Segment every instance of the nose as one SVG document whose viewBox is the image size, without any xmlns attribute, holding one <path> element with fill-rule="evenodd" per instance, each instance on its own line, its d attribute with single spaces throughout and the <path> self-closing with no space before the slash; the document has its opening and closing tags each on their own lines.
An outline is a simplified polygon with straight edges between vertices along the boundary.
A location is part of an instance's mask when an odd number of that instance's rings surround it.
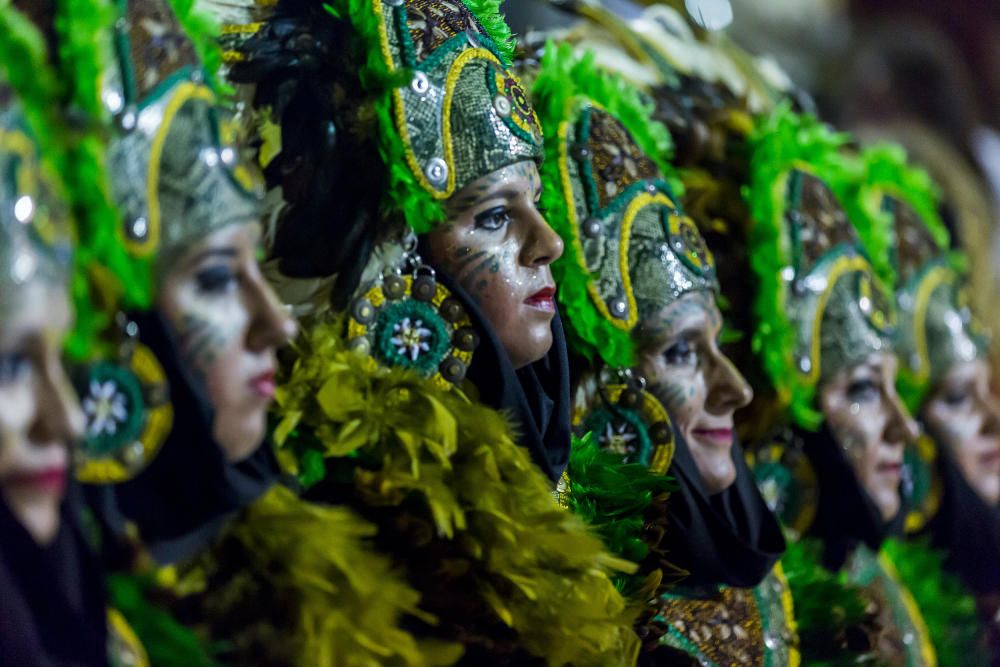
<svg viewBox="0 0 1000 667">
<path fill-rule="evenodd" d="M 31 441 L 40 444 L 63 443 L 69 446 L 82 436 L 85 425 L 85 419 L 76 396 L 67 377 L 58 350 L 50 353 L 40 369 L 36 379 L 35 390 L 36 411 L 28 433 Z"/>
<path fill-rule="evenodd" d="M 889 413 L 884 435 L 884 441 L 890 444 L 903 444 L 915 441 L 919 435 L 919 426 L 900 399 L 893 386 L 889 384 L 889 389 L 886 396 L 886 403 Z"/>
<path fill-rule="evenodd" d="M 271 348 L 282 347 L 295 337 L 297 330 L 297 323 L 287 312 L 270 286 L 259 272 L 250 280 L 251 286 L 249 298 L 252 317 L 247 335 L 247 342 L 249 349 L 259 352 Z"/>
<path fill-rule="evenodd" d="M 748 405 L 753 400 L 753 389 L 724 353 L 716 348 L 709 353 L 709 360 L 706 408 L 714 414 L 724 414 L 732 412 Z"/>
<path fill-rule="evenodd" d="M 983 434 L 988 435 L 996 435 L 1000 434 L 1000 404 L 991 387 L 987 386 L 979 397 L 979 401 L 985 417 L 982 429 Z"/>
<path fill-rule="evenodd" d="M 562 239 L 552 228 L 533 204 L 530 211 L 525 215 L 525 241 L 521 255 L 521 265 L 532 267 L 540 267 L 550 265 L 562 256 L 564 249 L 564 244 Z"/>
</svg>

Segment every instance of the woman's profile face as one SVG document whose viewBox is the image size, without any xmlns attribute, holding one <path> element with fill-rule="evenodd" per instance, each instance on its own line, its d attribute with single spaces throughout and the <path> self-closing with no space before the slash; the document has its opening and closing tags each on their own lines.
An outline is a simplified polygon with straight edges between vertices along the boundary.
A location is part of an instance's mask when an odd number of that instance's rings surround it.
<svg viewBox="0 0 1000 667">
<path fill-rule="evenodd" d="M 921 411 L 921 417 L 929 430 L 948 451 L 971 487 L 989 505 L 1000 504 L 1000 407 L 991 387 L 990 369 L 986 360 L 978 359 L 970 362 L 958 363 L 949 368 L 931 390 Z"/>
<path fill-rule="evenodd" d="M 863 488 L 877 507 L 883 520 L 888 522 L 899 513 L 901 506 L 900 486 L 905 445 L 917 437 L 916 426 L 896 392 L 897 359 L 892 353 L 876 353 L 862 362 L 841 370 L 824 383 L 820 389 L 820 407 L 838 445 L 843 451 Z"/>
<path fill-rule="evenodd" d="M 257 260 L 259 229 L 256 224 L 237 224 L 220 229 L 192 243 L 164 276 L 156 305 L 177 334 L 182 357 L 204 382 L 214 413 L 213 433 L 230 461 L 237 462 L 247 458 L 259 447 L 265 436 L 266 414 L 275 392 L 276 350 L 295 336 L 296 324 L 286 313 L 260 271 Z"/>
<path fill-rule="evenodd" d="M 538 209 L 538 202 L 541 196 L 541 183 L 537 167 L 533 161 L 524 161 L 498 170 L 471 183 L 451 198 L 447 204 L 448 220 L 428 234 L 429 260 L 435 266 L 448 272 L 478 304 L 504 347 L 516 370 L 544 358 L 552 344 L 551 324 L 556 311 L 555 288 L 550 266 L 563 252 L 563 241 L 550 227 Z"/>
<path fill-rule="evenodd" d="M 61 506 L 69 474 L 70 448 L 83 431 L 84 419 L 62 364 L 62 345 L 72 323 L 66 288 L 42 281 L 35 281 L 21 288 L 15 300 L 0 298 L 0 490 L 7 506 L 38 544 L 50 544 L 59 531 Z"/>
<path fill-rule="evenodd" d="M 736 470 L 732 456 L 734 437 L 734 412 L 752 401 L 753 394 L 749 385 L 719 348 L 718 340 L 722 327 L 722 318 L 711 292 L 699 291 L 687 294 L 660 310 L 655 316 L 640 322 L 636 335 L 639 349 L 638 370 L 647 381 L 649 389 L 667 409 L 685 439 L 704 483 L 711 494 L 722 492 L 736 480 Z"/>
</svg>

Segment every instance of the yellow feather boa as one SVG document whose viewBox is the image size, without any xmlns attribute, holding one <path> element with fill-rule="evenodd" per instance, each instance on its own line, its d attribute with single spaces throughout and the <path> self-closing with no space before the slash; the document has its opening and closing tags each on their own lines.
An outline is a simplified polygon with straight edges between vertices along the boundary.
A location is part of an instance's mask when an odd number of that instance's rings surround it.
<svg viewBox="0 0 1000 667">
<path fill-rule="evenodd" d="M 301 500 L 285 487 L 274 487 L 227 527 L 218 543 L 188 568 L 178 589 L 183 592 L 197 591 L 198 616 L 210 626 L 205 629 L 221 650 L 223 663 L 323 667 L 435 667 L 452 664 L 461 653 L 459 647 L 419 641 L 399 626 L 404 614 L 420 614 L 417 604 L 420 595 L 403 581 L 388 559 L 376 553 L 370 541 L 377 529 L 346 508 L 319 505 Z"/>
<path fill-rule="evenodd" d="M 403 369 L 380 369 L 370 360 L 347 350 L 338 321 L 323 321 L 308 330 L 296 346 L 297 360 L 277 392 L 278 426 L 274 435 L 284 462 L 294 464 L 309 452 L 323 454 L 328 477 L 350 479 L 347 502 L 362 515 L 379 523 L 377 542 L 419 589 L 424 606 L 435 587 L 419 563 L 434 562 L 445 577 L 460 569 L 462 582 L 471 582 L 473 587 L 449 593 L 464 604 L 473 598 L 472 608 L 484 608 L 519 648 L 550 666 L 605 667 L 634 664 L 640 647 L 631 625 L 639 610 L 628 607 L 608 576 L 614 570 L 634 571 L 634 565 L 613 557 L 577 517 L 557 506 L 548 480 L 513 439 L 510 428 L 501 414 Z M 413 521 L 415 516 L 430 527 L 419 540 L 420 531 L 400 531 L 399 524 Z M 449 613 L 450 605 L 437 605 L 432 612 L 440 617 Z M 453 625 L 463 628 L 457 613 Z"/>
</svg>

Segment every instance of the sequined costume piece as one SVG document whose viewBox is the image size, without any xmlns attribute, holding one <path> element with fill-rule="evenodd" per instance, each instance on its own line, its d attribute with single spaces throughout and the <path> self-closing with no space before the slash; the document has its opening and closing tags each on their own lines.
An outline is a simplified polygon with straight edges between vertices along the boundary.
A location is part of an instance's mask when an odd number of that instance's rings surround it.
<svg viewBox="0 0 1000 667">
<path fill-rule="evenodd" d="M 392 93 L 395 128 L 403 142 L 406 160 L 421 187 L 437 199 L 448 198 L 479 177 L 522 160 L 539 160 L 543 149 L 540 125 L 516 76 L 507 67 L 498 45 L 494 44 L 478 20 L 463 3 L 452 0 L 410 0 L 397 4 L 373 0 L 373 8 L 381 23 L 382 52 L 388 72 L 413 71 L 409 85 L 395 88 Z"/>
<path fill-rule="evenodd" d="M 218 105 L 214 92 L 205 84 L 205 75 L 189 38 L 168 5 L 145 0 L 128 2 L 121 20 L 115 26 L 120 71 L 109 73 L 102 99 L 122 130 L 111 143 L 108 162 L 112 193 L 123 215 L 125 244 L 134 256 L 154 257 L 160 270 L 171 264 L 190 241 L 227 226 L 259 220 L 260 193 L 251 171 L 240 159 L 238 148 L 223 141 L 231 122 Z"/>
<path fill-rule="evenodd" d="M 922 618 L 911 594 L 899 580 L 892 563 L 882 554 L 878 554 L 862 545 L 854 552 L 846 567 L 848 579 L 851 583 L 862 586 L 874 607 L 882 632 L 878 638 L 878 655 L 890 664 L 902 667 L 932 667 L 937 664 L 935 653 Z"/>
<path fill-rule="evenodd" d="M 709 593 L 674 592 L 661 596 L 655 620 L 667 629 L 660 642 L 691 655 L 702 665 L 713 667 L 747 666 L 760 667 L 775 667 L 798 664 L 794 622 L 786 612 L 791 608 L 790 594 L 779 564 L 755 589 L 722 587 Z"/>
</svg>

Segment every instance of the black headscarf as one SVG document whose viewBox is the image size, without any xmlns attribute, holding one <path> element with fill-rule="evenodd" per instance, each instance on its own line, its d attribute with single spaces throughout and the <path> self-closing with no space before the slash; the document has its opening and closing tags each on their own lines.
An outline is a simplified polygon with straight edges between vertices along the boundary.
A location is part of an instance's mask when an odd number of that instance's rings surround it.
<svg viewBox="0 0 1000 667">
<path fill-rule="evenodd" d="M 235 464 L 229 463 L 220 444 L 213 437 L 213 412 L 200 382 L 178 357 L 176 344 L 167 325 L 155 311 L 132 317 L 139 326 L 140 340 L 154 352 L 163 367 L 169 384 L 174 416 L 171 432 L 154 460 L 135 478 L 117 485 L 87 487 L 88 498 L 104 524 L 114 533 L 121 534 L 127 520 L 137 526 L 144 545 L 160 563 L 175 563 L 191 556 L 208 545 L 228 519 L 259 497 L 278 479 L 279 469 L 271 447 L 265 442 L 250 458 Z"/>
<path fill-rule="evenodd" d="M 943 488 L 942 502 L 937 513 L 930 521 L 927 528 L 934 546 L 946 553 L 946 566 L 961 577 L 966 586 L 978 595 L 1000 593 L 1000 506 L 991 507 L 973 490 L 945 448 L 939 445 L 938 470 L 942 476 Z"/>
<path fill-rule="evenodd" d="M 39 546 L 4 501 L 0 499 L 0 665 L 97 667 L 107 665 L 107 631 L 103 573 L 97 557 L 90 549 L 79 524 L 79 489 L 72 485 L 61 507 L 59 531 L 51 545 Z"/>
<path fill-rule="evenodd" d="M 902 508 L 892 520 L 884 522 L 877 506 L 862 486 L 849 462 L 825 421 L 817 432 L 798 430 L 797 435 L 804 443 L 803 450 L 816 472 L 819 483 L 817 513 L 806 534 L 819 538 L 824 545 L 823 564 L 832 571 L 837 571 L 844 565 L 851 552 L 862 543 L 877 552 L 883 541 L 893 535 L 901 534 L 906 512 Z"/>
<path fill-rule="evenodd" d="M 568 463 L 571 439 L 570 390 L 568 355 L 564 331 L 558 314 L 552 319 L 552 348 L 542 360 L 515 371 L 507 353 L 480 309 L 458 284 L 438 269 L 438 279 L 462 302 L 480 339 L 466 377 L 478 390 L 480 400 L 486 405 L 503 412 L 514 424 L 517 444 L 529 450 L 534 461 L 551 480 L 558 481 Z"/>
<path fill-rule="evenodd" d="M 677 446 L 670 472 L 677 479 L 678 489 L 671 494 L 668 506 L 668 526 L 662 546 L 673 564 L 689 573 L 681 582 L 682 586 L 694 588 L 712 588 L 721 585 L 749 588 L 759 585 L 783 554 L 786 546 L 780 525 L 762 498 L 738 442 L 733 446 L 732 455 L 736 471 L 735 483 L 720 493 L 709 495 L 686 442 L 681 434 L 676 433 Z"/>
</svg>

